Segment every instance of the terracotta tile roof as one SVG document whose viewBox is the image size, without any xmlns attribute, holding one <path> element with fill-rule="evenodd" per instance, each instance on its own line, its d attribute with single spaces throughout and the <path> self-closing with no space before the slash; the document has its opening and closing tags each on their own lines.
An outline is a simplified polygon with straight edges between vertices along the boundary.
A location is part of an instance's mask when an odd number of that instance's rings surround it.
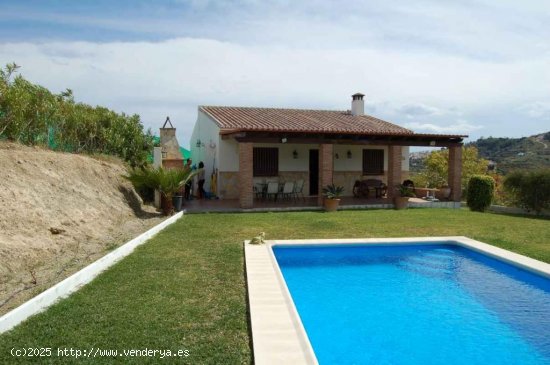
<svg viewBox="0 0 550 365">
<path fill-rule="evenodd" d="M 368 115 L 354 116 L 349 112 L 345 111 L 319 110 L 287 109 L 246 107 L 204 106 L 198 107 L 213 119 L 219 126 L 222 134 L 243 131 L 265 131 L 288 132 L 352 134 L 373 135 L 414 135 L 413 131 Z"/>
</svg>

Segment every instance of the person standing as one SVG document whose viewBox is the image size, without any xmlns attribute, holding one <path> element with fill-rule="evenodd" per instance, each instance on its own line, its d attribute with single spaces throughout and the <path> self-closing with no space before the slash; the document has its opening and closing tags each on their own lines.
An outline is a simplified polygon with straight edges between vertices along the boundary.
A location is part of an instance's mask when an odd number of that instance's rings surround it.
<svg viewBox="0 0 550 365">
<path fill-rule="evenodd" d="M 198 166 L 199 170 L 198 175 L 198 198 L 201 199 L 205 198 L 205 193 L 204 188 L 205 178 L 204 163 L 201 161 Z"/>
<path fill-rule="evenodd" d="M 184 192 L 184 196 L 185 200 L 190 200 L 191 196 L 191 190 L 193 182 L 193 179 L 189 179 L 189 180 L 185 185 Z M 184 169 L 191 171 L 192 169 L 192 162 L 191 158 L 188 158 L 185 167 L 184 165 Z"/>
</svg>

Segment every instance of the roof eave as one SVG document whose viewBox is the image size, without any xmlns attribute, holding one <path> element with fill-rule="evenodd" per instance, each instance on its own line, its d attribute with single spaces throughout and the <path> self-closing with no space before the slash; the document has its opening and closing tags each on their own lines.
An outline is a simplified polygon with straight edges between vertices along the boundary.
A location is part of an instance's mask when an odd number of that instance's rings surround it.
<svg viewBox="0 0 550 365">
<path fill-rule="evenodd" d="M 220 129 L 219 134 L 222 135 L 226 135 L 245 132 L 262 132 L 285 133 L 306 133 L 329 134 L 357 135 L 360 136 L 386 136 L 393 137 L 397 136 L 410 137 L 445 138 L 467 138 L 469 135 L 457 135 L 435 134 L 428 134 L 409 132 L 364 132 L 342 131 L 310 130 L 277 129 L 260 129 L 238 128 L 231 128 L 229 129 Z"/>
</svg>

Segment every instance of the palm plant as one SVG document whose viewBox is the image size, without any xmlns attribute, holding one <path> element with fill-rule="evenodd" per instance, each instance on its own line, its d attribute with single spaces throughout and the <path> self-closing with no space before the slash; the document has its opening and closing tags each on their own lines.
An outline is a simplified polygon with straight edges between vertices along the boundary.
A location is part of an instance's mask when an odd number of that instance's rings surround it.
<svg viewBox="0 0 550 365">
<path fill-rule="evenodd" d="M 163 209 L 168 214 L 171 212 L 172 208 L 171 204 L 173 196 L 194 176 L 199 172 L 188 168 L 178 169 L 166 169 L 162 167 L 157 168 L 139 168 L 130 170 L 129 174 L 124 177 L 130 181 L 137 190 L 145 188 L 153 189 L 159 191 L 165 203 Z"/>
<path fill-rule="evenodd" d="M 337 199 L 341 196 L 344 191 L 344 187 L 342 186 L 337 186 L 334 184 L 330 184 L 323 188 L 322 191 L 323 195 L 328 199 Z"/>
<path fill-rule="evenodd" d="M 403 185 L 399 185 L 398 189 L 399 191 L 399 195 L 402 197 L 413 197 L 415 196 L 413 188 L 409 186 Z"/>
</svg>

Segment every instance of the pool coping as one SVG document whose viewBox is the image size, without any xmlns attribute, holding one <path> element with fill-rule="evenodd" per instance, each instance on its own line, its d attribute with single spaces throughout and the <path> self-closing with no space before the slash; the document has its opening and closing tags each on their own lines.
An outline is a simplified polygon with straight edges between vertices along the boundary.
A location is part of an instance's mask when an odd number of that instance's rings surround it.
<svg viewBox="0 0 550 365">
<path fill-rule="evenodd" d="M 282 363 L 303 364 L 318 364 L 315 354 L 273 253 L 273 246 L 280 245 L 304 245 L 367 244 L 386 245 L 415 244 L 419 245 L 445 243 L 458 245 L 500 260 L 550 279 L 550 265 L 540 261 L 463 236 L 443 236 L 437 237 L 375 238 L 351 239 L 315 239 L 293 240 L 268 240 L 265 245 L 251 245 L 248 240 L 244 242 L 245 260 L 254 360 L 255 364 L 278 364 Z"/>
</svg>

